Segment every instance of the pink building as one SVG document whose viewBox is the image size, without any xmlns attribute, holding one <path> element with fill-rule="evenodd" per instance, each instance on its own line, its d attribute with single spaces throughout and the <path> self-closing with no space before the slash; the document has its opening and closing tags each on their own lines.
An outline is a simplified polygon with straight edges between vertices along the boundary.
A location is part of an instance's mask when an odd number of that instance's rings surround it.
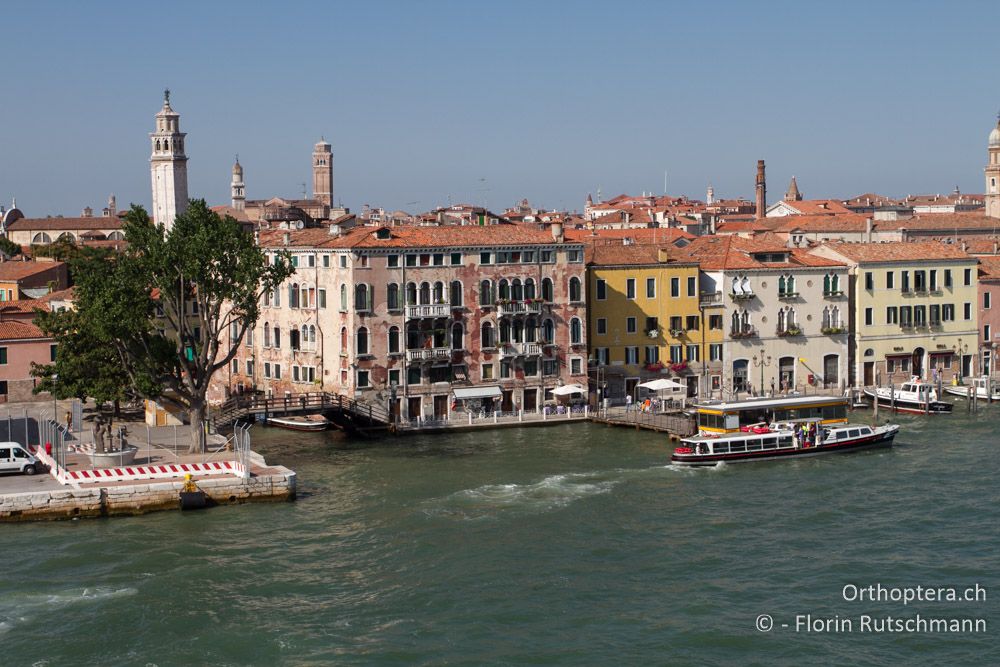
<svg viewBox="0 0 1000 667">
<path fill-rule="evenodd" d="M 52 339 L 44 336 L 37 326 L 29 322 L 15 321 L 0 321 L 0 402 L 9 402 L 38 400 L 38 397 L 32 394 L 32 390 L 35 385 L 35 379 L 30 375 L 31 363 L 47 364 L 54 360 L 56 347 Z"/>
<path fill-rule="evenodd" d="M 277 291 L 265 297 L 260 319 L 227 373 L 219 373 L 216 401 L 226 393 L 253 390 L 276 396 L 313 391 L 335 392 L 393 407 L 400 419 L 446 418 L 456 403 L 493 410 L 534 410 L 551 397 L 551 390 L 562 384 L 587 384 L 584 244 L 566 241 L 559 224 L 549 233 L 519 225 L 497 224 L 484 226 L 327 228 L 260 232 L 259 243 L 268 251 L 288 250 L 298 271 Z"/>
<path fill-rule="evenodd" d="M 979 287 L 979 309 L 981 365 L 982 373 L 995 375 L 1000 374 L 1000 368 L 997 364 L 1000 360 L 1000 346 L 1000 256 L 980 256 Z"/>
</svg>

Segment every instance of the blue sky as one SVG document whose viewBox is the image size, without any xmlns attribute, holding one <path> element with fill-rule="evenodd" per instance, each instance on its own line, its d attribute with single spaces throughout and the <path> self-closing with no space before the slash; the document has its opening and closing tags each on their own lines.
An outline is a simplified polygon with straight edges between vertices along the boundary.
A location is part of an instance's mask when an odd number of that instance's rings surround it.
<svg viewBox="0 0 1000 667">
<path fill-rule="evenodd" d="M 187 137 L 190 192 L 214 203 L 228 203 L 230 170 L 235 152 L 246 169 L 247 197 L 298 196 L 310 178 L 311 148 L 322 134 L 335 146 L 335 197 L 356 211 L 365 203 L 415 211 L 462 200 L 501 209 L 525 196 L 536 206 L 581 209 L 587 193 L 661 192 L 666 170 L 668 191 L 702 198 L 709 182 L 719 196 L 752 196 L 755 160 L 767 160 L 770 201 L 780 196 L 793 174 L 806 197 L 840 197 L 871 191 L 894 195 L 951 191 L 982 192 L 986 139 L 1000 108 L 1000 2 L 535 2 L 324 2 L 16 3 L 6 6 L 0 113 L 0 201 L 9 206 L 11 194 L 28 216 L 75 215 L 87 204 L 98 210 L 112 191 L 120 203 L 149 204 L 148 135 L 167 86 Z"/>
</svg>

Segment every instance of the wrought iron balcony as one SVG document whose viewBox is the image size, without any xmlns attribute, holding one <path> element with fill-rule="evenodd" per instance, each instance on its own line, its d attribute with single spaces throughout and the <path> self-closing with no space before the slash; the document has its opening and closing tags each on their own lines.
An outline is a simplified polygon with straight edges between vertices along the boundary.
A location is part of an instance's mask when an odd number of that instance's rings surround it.
<svg viewBox="0 0 1000 667">
<path fill-rule="evenodd" d="M 525 314 L 541 314 L 544 303 L 538 301 L 518 302 L 504 302 L 502 301 L 497 303 L 498 312 L 499 316 Z"/>
<path fill-rule="evenodd" d="M 538 343 L 516 342 L 502 344 L 500 351 L 501 357 L 530 356 L 539 356 L 542 352 L 542 346 Z"/>
</svg>

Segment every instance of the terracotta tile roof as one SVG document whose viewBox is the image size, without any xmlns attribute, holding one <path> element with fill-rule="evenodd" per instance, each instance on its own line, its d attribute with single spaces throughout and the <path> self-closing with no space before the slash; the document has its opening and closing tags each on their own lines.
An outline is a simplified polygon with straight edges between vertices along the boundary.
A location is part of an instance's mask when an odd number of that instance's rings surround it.
<svg viewBox="0 0 1000 667">
<path fill-rule="evenodd" d="M 849 212 L 823 215 L 795 215 L 761 220 L 761 226 L 776 232 L 790 232 L 794 230 L 800 230 L 806 232 L 864 232 L 866 228 L 866 220 L 872 216 Z M 883 224 L 879 221 L 873 223 L 873 228 Z"/>
<path fill-rule="evenodd" d="M 981 213 L 971 212 L 961 212 L 957 213 L 926 213 L 915 215 L 911 218 L 892 221 L 877 221 L 883 229 L 891 229 L 904 228 L 910 230 L 928 231 L 932 230 L 944 233 L 958 229 L 984 229 L 1000 231 L 1000 219 L 989 217 Z"/>
<path fill-rule="evenodd" d="M 46 304 L 52 301 L 72 301 L 75 297 L 75 287 L 69 287 L 69 288 L 52 292 L 37 300 Z"/>
<path fill-rule="evenodd" d="M 526 226 L 509 224 L 482 226 L 474 225 L 433 227 L 429 226 L 363 227 L 346 230 L 339 236 L 331 236 L 327 228 L 286 231 L 282 230 L 259 232 L 259 242 L 262 247 L 275 248 L 285 247 L 284 238 L 288 233 L 289 242 L 287 247 L 342 248 L 439 248 L 497 246 L 552 245 L 554 241 L 551 233 Z M 378 238 L 379 230 L 387 230 L 390 236 L 385 239 Z"/>
<path fill-rule="evenodd" d="M 38 327 L 31 323 L 13 320 L 15 321 L 0 321 L 0 340 L 6 341 L 15 340 L 44 339 L 47 338 Z"/>
<path fill-rule="evenodd" d="M 684 248 L 677 251 L 677 257 L 688 257 L 698 262 L 703 270 L 766 269 L 786 269 L 790 267 L 822 267 L 845 266 L 844 263 L 813 255 L 801 248 L 789 248 L 782 244 L 729 235 L 700 237 Z M 755 256 L 762 253 L 774 254 L 781 253 L 788 255 L 788 262 L 759 261 Z"/>
<path fill-rule="evenodd" d="M 632 228 L 630 229 L 566 229 L 564 233 L 567 240 L 590 243 L 600 239 L 613 239 L 618 240 L 630 237 L 640 243 L 671 243 L 680 238 L 691 239 L 696 238 L 684 230 L 676 228 Z"/>
<path fill-rule="evenodd" d="M 796 210 L 801 214 L 812 215 L 832 214 L 841 213 L 850 213 L 850 210 L 837 200 L 832 200 L 824 199 L 822 200 L 804 200 L 783 202 L 788 206 Z"/>
<path fill-rule="evenodd" d="M 660 258 L 660 249 L 667 250 L 666 263 L 673 265 L 696 265 L 695 260 L 677 254 L 675 247 L 658 244 L 589 244 L 585 251 L 587 265 L 600 266 L 625 265 L 661 265 L 665 263 Z"/>
<path fill-rule="evenodd" d="M 39 299 L 25 299 L 0 303 L 0 313 L 33 314 L 35 309 L 38 308 L 44 311 L 50 311 L 49 303 L 43 298 Z"/>
<path fill-rule="evenodd" d="M 11 261 L 0 262 L 0 281 L 18 281 L 31 276 L 59 267 L 63 266 L 63 262 L 46 262 L 24 261 L 13 260 Z"/>
<path fill-rule="evenodd" d="M 974 255 L 995 255 L 1000 254 L 1000 237 L 979 238 L 963 237 L 958 244 L 965 249 L 967 253 Z"/>
<path fill-rule="evenodd" d="M 980 280 L 996 280 L 1000 281 L 1000 257 L 994 256 L 989 257 L 979 257 Z"/>
<path fill-rule="evenodd" d="M 54 231 L 88 229 L 121 229 L 122 221 L 117 217 L 54 217 L 52 218 L 21 218 L 7 226 L 9 231 L 50 230 Z"/>
<path fill-rule="evenodd" d="M 828 242 L 819 247 L 825 247 L 854 262 L 863 263 L 898 262 L 953 259 L 960 260 L 973 260 L 973 258 L 956 245 L 943 243 L 939 241 L 910 241 L 912 242 L 870 243 Z"/>
</svg>

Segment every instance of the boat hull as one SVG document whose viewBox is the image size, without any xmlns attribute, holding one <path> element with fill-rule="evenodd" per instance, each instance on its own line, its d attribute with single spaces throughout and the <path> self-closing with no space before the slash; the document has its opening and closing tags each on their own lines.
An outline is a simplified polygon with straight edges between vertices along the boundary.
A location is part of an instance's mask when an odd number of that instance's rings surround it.
<svg viewBox="0 0 1000 667">
<path fill-rule="evenodd" d="M 951 412 L 953 408 L 952 404 L 941 401 L 931 401 L 927 404 L 897 398 L 895 401 L 895 411 L 916 414 L 946 414 Z M 871 390 L 865 389 L 865 394 L 873 400 L 877 400 L 880 406 L 892 408 L 894 403 L 889 396 L 879 395 L 874 394 Z"/>
<path fill-rule="evenodd" d="M 671 461 L 674 465 L 687 466 L 715 466 L 721 463 L 736 463 L 782 459 L 801 458 L 833 453 L 842 453 L 879 448 L 891 447 L 898 428 L 889 431 L 851 440 L 804 448 L 719 454 L 672 454 Z"/>
<path fill-rule="evenodd" d="M 273 426 L 289 430 L 309 432 L 322 431 L 326 430 L 329 426 L 329 422 L 324 418 L 322 421 L 318 420 L 300 420 L 292 418 L 271 418 L 266 421 L 269 426 Z"/>
<path fill-rule="evenodd" d="M 959 387 L 950 386 L 946 387 L 943 387 L 943 391 L 962 398 L 968 398 L 968 387 L 959 386 Z M 985 391 L 977 390 L 972 393 L 979 400 L 990 400 Z M 992 397 L 992 401 L 1000 401 L 1000 392 L 995 392 Z"/>
</svg>

